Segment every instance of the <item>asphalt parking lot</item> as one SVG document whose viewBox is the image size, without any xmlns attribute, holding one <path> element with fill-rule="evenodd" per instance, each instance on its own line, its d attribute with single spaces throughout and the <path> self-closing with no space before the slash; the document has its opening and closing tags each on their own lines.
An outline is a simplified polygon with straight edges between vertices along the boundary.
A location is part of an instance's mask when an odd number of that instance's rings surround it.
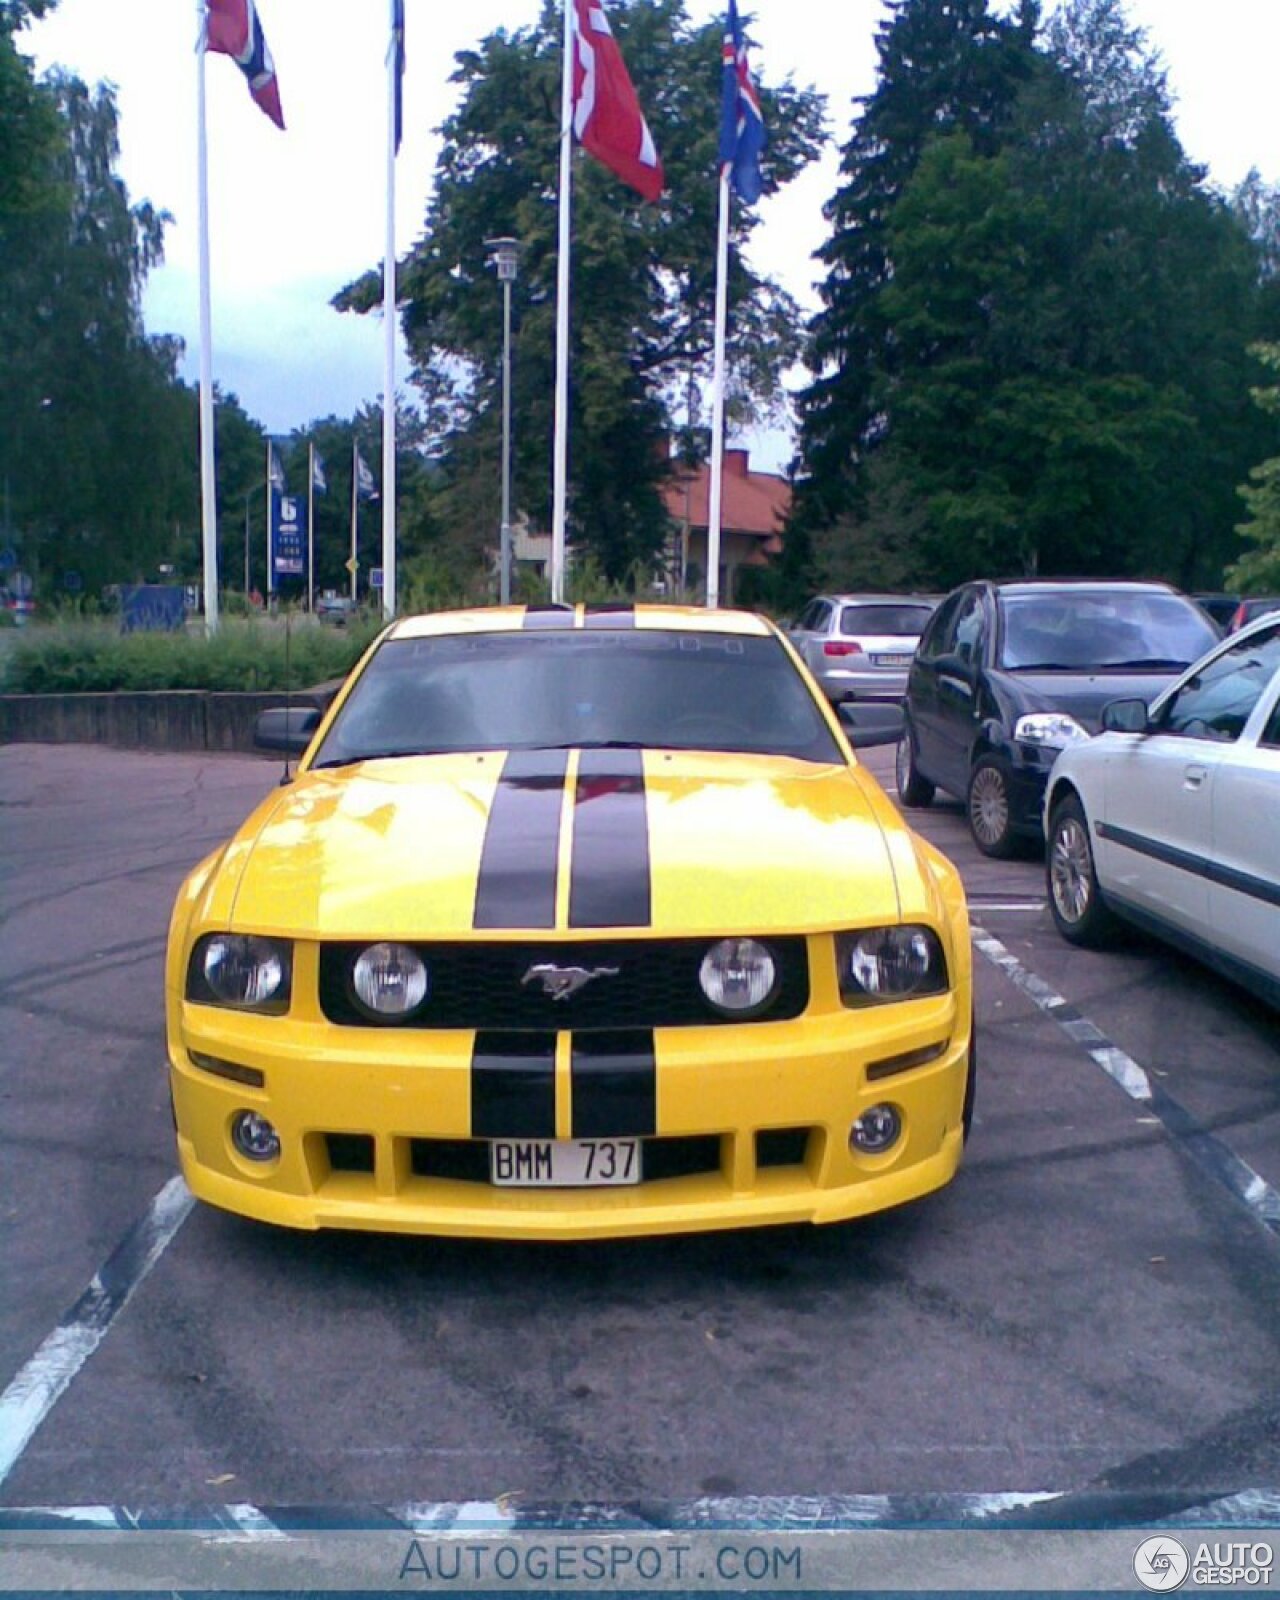
<svg viewBox="0 0 1280 1600">
<path fill-rule="evenodd" d="M 1131 1491 L 1202 1499 L 1280 1483 L 1280 1101 L 1280 1018 L 1196 966 L 1145 940 L 1101 956 L 1069 949 L 1052 930 L 1035 861 L 989 862 L 970 845 L 958 807 L 940 804 L 914 819 L 963 868 L 976 926 L 981 1069 L 974 1134 L 958 1181 L 930 1200 L 850 1226 L 557 1247 L 278 1232 L 197 1206 L 151 1242 L 150 1270 L 27 1438 L 20 1418 L 48 1374 L 53 1335 L 92 1284 L 110 1299 L 121 1243 L 175 1174 L 163 1063 L 162 954 L 172 895 L 188 867 L 229 833 L 278 776 L 274 765 L 249 758 L 135 754 L 99 748 L 22 746 L 0 750 L 4 1138 L 0 1321 L 0 1504 L 353 1504 L 521 1497 L 555 1502 L 719 1496 Z M 891 750 L 867 758 L 891 788 Z"/>
</svg>

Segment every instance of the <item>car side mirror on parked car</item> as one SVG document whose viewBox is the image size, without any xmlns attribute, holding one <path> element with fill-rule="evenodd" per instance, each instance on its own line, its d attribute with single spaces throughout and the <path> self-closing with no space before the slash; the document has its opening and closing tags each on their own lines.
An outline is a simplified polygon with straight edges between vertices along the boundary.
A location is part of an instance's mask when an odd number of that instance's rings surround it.
<svg viewBox="0 0 1280 1600">
<path fill-rule="evenodd" d="M 1105 731 L 1132 733 L 1147 733 L 1151 727 L 1148 703 L 1138 698 L 1125 698 L 1112 701 L 1104 706 L 1101 715 L 1101 728 Z"/>
<path fill-rule="evenodd" d="M 313 706 L 271 707 L 258 715 L 254 727 L 254 746 L 263 750 L 299 754 L 306 750 L 321 720 L 321 711 Z"/>
<path fill-rule="evenodd" d="M 856 751 L 899 742 L 903 728 L 901 703 L 865 702 L 855 703 L 846 701 L 839 704 L 836 709 L 838 720 Z"/>
</svg>

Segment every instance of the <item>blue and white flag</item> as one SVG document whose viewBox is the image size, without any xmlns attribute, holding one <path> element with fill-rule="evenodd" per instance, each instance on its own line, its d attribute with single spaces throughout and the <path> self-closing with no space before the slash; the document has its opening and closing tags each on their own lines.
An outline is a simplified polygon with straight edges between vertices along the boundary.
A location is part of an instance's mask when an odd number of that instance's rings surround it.
<svg viewBox="0 0 1280 1600">
<path fill-rule="evenodd" d="M 359 497 L 367 499 L 377 499 L 379 495 L 378 488 L 371 470 L 357 450 L 355 458 L 356 468 L 356 490 Z"/>
<path fill-rule="evenodd" d="M 311 481 L 312 491 L 322 493 L 327 493 L 327 481 L 322 459 L 317 453 L 313 453 L 312 458 Z"/>
<path fill-rule="evenodd" d="M 404 27 L 404 0 L 393 0 L 392 15 L 392 34 L 391 47 L 394 51 L 395 82 L 394 93 L 394 148 L 397 155 L 401 147 L 403 122 L 403 80 L 405 64 Z"/>
<path fill-rule="evenodd" d="M 746 47 L 737 12 L 736 0 L 729 0 L 723 49 L 722 106 L 719 157 L 722 168 L 727 168 L 733 187 L 744 202 L 753 203 L 760 197 L 763 185 L 759 161 L 766 139 L 759 98 L 748 67 Z"/>
<path fill-rule="evenodd" d="M 284 471 L 279 455 L 274 445 L 268 445 L 268 476 L 270 485 L 274 489 L 283 491 L 286 485 Z"/>
</svg>

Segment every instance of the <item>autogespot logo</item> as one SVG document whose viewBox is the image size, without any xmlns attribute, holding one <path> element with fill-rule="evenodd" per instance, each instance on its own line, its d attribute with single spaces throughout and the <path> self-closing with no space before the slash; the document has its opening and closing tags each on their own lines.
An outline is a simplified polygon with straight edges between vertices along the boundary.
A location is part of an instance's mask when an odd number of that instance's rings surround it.
<svg viewBox="0 0 1280 1600">
<path fill-rule="evenodd" d="M 1186 1549 L 1178 1540 L 1169 1536 L 1157 1536 L 1146 1539 L 1138 1548 L 1133 1559 L 1133 1569 L 1138 1580 L 1150 1591 L 1167 1592 L 1177 1589 L 1186 1581 L 1190 1567 L 1190 1558 Z"/>
</svg>

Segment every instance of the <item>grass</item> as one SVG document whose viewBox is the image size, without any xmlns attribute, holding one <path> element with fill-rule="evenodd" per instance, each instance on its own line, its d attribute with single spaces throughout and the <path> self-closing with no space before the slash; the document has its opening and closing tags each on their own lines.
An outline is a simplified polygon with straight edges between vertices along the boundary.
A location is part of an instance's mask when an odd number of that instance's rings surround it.
<svg viewBox="0 0 1280 1600">
<path fill-rule="evenodd" d="M 224 619 L 213 639 L 196 628 L 176 633 L 121 633 L 118 622 L 107 620 L 66 621 L 30 627 L 6 640 L 1 688 L 10 693 L 178 690 L 241 691 L 299 689 L 345 675 L 382 625 L 375 619 L 357 619 L 343 629 L 322 625 L 308 618 Z"/>
</svg>

